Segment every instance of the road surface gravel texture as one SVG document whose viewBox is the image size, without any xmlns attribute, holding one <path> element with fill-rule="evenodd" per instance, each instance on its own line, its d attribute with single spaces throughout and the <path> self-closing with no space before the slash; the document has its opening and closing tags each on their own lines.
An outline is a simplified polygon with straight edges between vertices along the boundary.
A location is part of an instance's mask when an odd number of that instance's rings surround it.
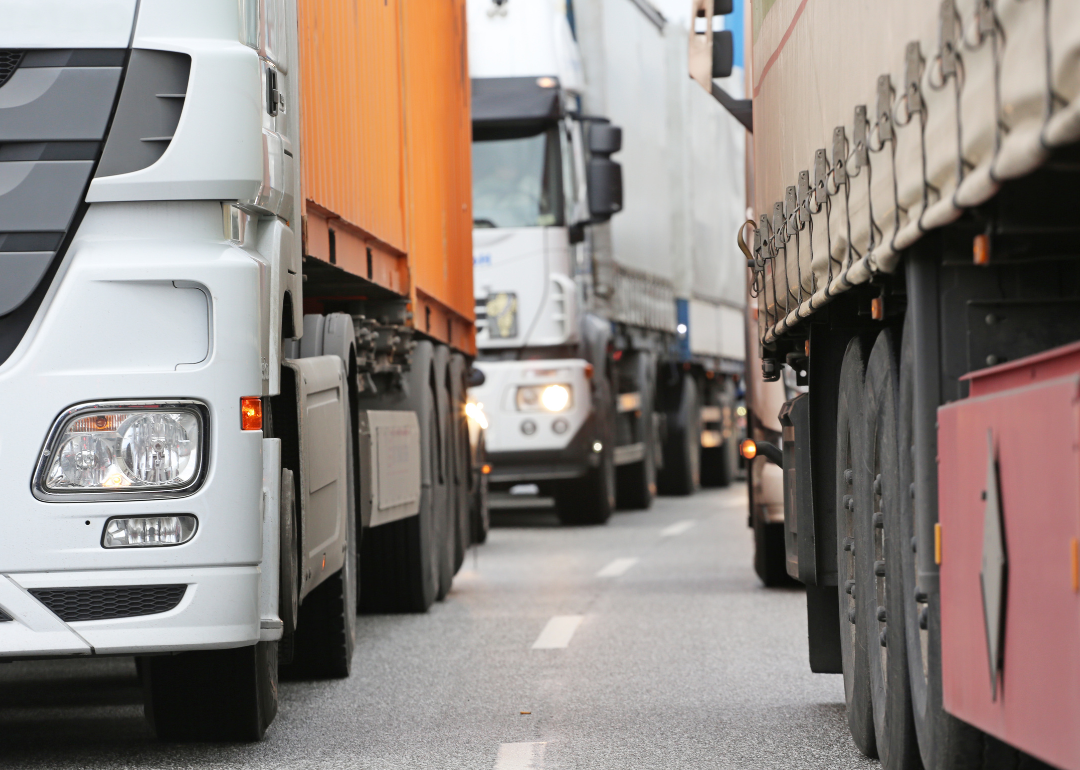
<svg viewBox="0 0 1080 770">
<path fill-rule="evenodd" d="M 549 511 L 499 513 L 487 544 L 471 552 L 446 601 L 424 615 L 360 617 L 353 677 L 341 681 L 281 682 L 281 711 L 260 744 L 164 744 L 155 742 L 143 717 L 140 690 L 131 658 L 18 662 L 0 665 L 0 768 L 367 768 L 625 770 L 804 768 L 818 770 L 877 766 L 857 753 L 846 730 L 841 677 L 810 674 L 807 661 L 804 597 L 798 589 L 765 590 L 751 570 L 752 532 L 747 528 L 745 485 L 686 498 L 659 498 L 650 512 L 618 512 L 606 527 L 562 528 Z"/>
</svg>

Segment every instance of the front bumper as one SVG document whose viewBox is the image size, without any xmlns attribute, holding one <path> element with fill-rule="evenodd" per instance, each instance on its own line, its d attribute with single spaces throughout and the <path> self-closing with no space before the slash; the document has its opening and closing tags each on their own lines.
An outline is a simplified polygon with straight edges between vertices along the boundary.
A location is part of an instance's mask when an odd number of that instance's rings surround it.
<svg viewBox="0 0 1080 770">
<path fill-rule="evenodd" d="M 600 463 L 600 454 L 594 451 L 593 446 L 597 432 L 595 426 L 596 421 L 595 414 L 590 414 L 566 447 L 559 449 L 547 449 L 520 451 L 487 452 L 487 459 L 491 466 L 489 483 L 500 484 L 531 483 L 579 478 Z"/>
<path fill-rule="evenodd" d="M 212 568 L 146 570 L 119 570 L 35 573 L 0 576 L 0 606 L 12 620 L 0 623 L 0 658 L 102 654 L 141 654 L 158 652 L 235 647 L 253 643 L 260 638 L 260 617 L 258 603 L 259 567 L 217 567 Z M 166 612 L 124 618 L 65 622 L 34 597 L 29 591 L 46 588 L 85 588 L 109 586 L 156 586 L 165 584 L 186 585 L 186 591 L 176 607 Z"/>
<path fill-rule="evenodd" d="M 486 455 L 491 466 L 490 483 L 527 483 L 580 477 L 600 461 L 592 447 L 596 433 L 588 362 L 580 359 L 538 359 L 534 360 L 484 361 L 476 363 L 486 377 L 484 385 L 470 389 L 470 398 L 483 404 L 489 423 L 485 436 Z M 518 387 L 557 384 L 569 385 L 572 394 L 569 406 L 563 411 L 519 410 L 515 404 Z"/>
</svg>

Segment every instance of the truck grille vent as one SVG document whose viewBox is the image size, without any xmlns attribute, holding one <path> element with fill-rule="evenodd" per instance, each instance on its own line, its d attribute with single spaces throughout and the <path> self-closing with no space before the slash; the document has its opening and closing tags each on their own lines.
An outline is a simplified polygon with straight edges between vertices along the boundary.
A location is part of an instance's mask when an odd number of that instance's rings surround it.
<svg viewBox="0 0 1080 770">
<path fill-rule="evenodd" d="M 8 50 L 0 50 L 0 87 L 3 87 L 18 68 L 23 56 L 24 51 Z"/>
<path fill-rule="evenodd" d="M 148 615 L 166 612 L 175 608 L 184 596 L 187 586 L 183 584 L 155 585 L 73 588 L 30 589 L 32 595 L 65 622 L 113 619 Z"/>
<path fill-rule="evenodd" d="M 11 622 L 13 619 L 2 610 L 0 610 L 0 622 Z"/>
</svg>

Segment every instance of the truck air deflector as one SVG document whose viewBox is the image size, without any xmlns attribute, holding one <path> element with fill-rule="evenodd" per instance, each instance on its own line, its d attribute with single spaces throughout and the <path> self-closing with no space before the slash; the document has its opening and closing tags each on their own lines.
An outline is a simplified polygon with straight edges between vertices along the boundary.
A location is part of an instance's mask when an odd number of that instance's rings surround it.
<svg viewBox="0 0 1080 770">
<path fill-rule="evenodd" d="M 472 80 L 472 118 L 474 123 L 527 123 L 558 120 L 563 114 L 559 96 L 560 92 L 556 78 L 508 77 L 504 78 L 477 78 Z"/>
<path fill-rule="evenodd" d="M 133 172 L 148 167 L 160 159 L 170 145 L 185 103 L 191 62 L 190 56 L 176 52 L 134 49 L 132 53 L 112 128 L 95 177 L 104 177 Z"/>
</svg>

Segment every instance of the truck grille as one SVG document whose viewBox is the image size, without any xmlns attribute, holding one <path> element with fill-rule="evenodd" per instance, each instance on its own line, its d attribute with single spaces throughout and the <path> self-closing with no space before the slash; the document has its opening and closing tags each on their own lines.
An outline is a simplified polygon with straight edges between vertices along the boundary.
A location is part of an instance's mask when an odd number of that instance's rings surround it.
<svg viewBox="0 0 1080 770">
<path fill-rule="evenodd" d="M 23 51 L 7 50 L 0 50 L 0 88 L 4 85 L 18 67 L 23 55 Z"/>
<path fill-rule="evenodd" d="M 65 237 L 74 222 L 101 151 L 117 97 L 127 53 L 124 49 L 32 49 L 0 51 L 0 363 L 6 360 L 21 339 L 34 316 L 63 251 Z"/>
<path fill-rule="evenodd" d="M 0 610 L 0 622 L 11 622 L 13 619 L 2 610 Z"/>
<path fill-rule="evenodd" d="M 65 622 L 114 619 L 149 615 L 166 612 L 177 607 L 186 592 L 187 584 L 121 586 L 109 587 L 29 589 L 29 593 Z"/>
</svg>

